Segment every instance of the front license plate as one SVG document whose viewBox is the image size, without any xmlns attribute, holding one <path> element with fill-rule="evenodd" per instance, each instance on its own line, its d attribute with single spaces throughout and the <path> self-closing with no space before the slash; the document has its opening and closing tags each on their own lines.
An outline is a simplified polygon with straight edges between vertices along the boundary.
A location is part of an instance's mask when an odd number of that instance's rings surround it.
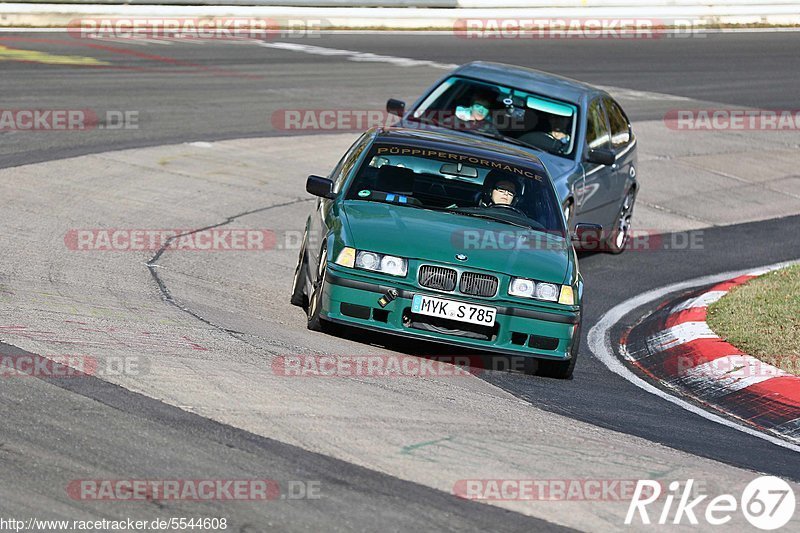
<svg viewBox="0 0 800 533">
<path fill-rule="evenodd" d="M 412 305 L 412 312 L 419 314 L 486 326 L 494 326 L 496 315 L 496 309 L 492 307 L 482 306 L 450 300 L 438 298 L 418 294 L 413 296 Z"/>
</svg>

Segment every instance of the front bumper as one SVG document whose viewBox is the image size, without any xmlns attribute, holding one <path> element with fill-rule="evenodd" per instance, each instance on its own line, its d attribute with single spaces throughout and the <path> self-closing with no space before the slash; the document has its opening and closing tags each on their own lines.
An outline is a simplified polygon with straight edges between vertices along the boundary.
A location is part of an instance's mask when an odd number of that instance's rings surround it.
<svg viewBox="0 0 800 533">
<path fill-rule="evenodd" d="M 539 307 L 534 305 L 506 305 L 502 302 L 472 298 L 459 294 L 444 294 L 417 288 L 411 289 L 382 280 L 377 280 L 329 265 L 322 297 L 321 316 L 329 321 L 392 334 L 423 339 L 498 353 L 552 360 L 566 360 L 572 357 L 578 345 L 576 337 L 580 324 L 580 313 Z M 422 294 L 497 308 L 496 322 L 494 328 L 476 327 L 451 321 L 436 320 L 411 313 L 413 294 Z M 391 289 L 395 289 L 399 295 L 382 309 L 377 301 Z M 447 327 L 441 327 L 444 321 Z"/>
</svg>

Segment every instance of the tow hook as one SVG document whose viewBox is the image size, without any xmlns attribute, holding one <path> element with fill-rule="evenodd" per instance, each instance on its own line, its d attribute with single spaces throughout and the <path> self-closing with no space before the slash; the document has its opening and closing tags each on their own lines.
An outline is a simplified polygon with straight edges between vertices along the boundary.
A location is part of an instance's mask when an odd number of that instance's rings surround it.
<svg viewBox="0 0 800 533">
<path fill-rule="evenodd" d="M 398 295 L 398 291 L 394 288 L 390 288 L 378 301 L 378 305 L 379 304 L 381 308 L 384 308 L 395 299 L 396 299 Z"/>
</svg>

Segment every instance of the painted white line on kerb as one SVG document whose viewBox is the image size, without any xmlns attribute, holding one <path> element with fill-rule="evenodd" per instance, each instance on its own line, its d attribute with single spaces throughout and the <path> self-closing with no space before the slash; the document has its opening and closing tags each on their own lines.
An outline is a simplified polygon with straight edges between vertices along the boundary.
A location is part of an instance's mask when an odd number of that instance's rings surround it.
<svg viewBox="0 0 800 533">
<path fill-rule="evenodd" d="M 687 387 L 703 391 L 700 396 L 706 400 L 719 397 L 763 382 L 773 378 L 785 376 L 789 374 L 752 356 L 738 354 L 721 357 L 684 370 L 684 376 L 680 379 Z"/>
<path fill-rule="evenodd" d="M 717 301 L 729 291 L 714 290 L 704 293 L 697 297 L 689 299 L 674 307 L 671 312 L 673 314 L 695 308 L 706 308 Z"/>
<path fill-rule="evenodd" d="M 746 274 L 752 274 L 753 268 L 697 278 L 652 290 L 622 302 L 604 314 L 599 321 L 588 333 L 589 348 L 600 361 L 611 371 L 643 390 L 657 396 L 705 419 L 767 441 L 776 445 L 800 453 L 800 447 L 773 436 L 734 422 L 704 410 L 664 391 L 638 377 L 614 355 L 610 333 L 615 324 L 636 308 L 663 297 L 668 294 L 677 291 L 703 285 L 722 282 Z M 800 263 L 800 259 L 766 266 L 762 268 L 772 270 Z"/>
<path fill-rule="evenodd" d="M 646 342 L 651 353 L 658 353 L 700 339 L 718 339 L 719 337 L 710 329 L 705 321 L 700 322 L 687 322 L 681 323 L 658 332 L 649 337 Z"/>
</svg>

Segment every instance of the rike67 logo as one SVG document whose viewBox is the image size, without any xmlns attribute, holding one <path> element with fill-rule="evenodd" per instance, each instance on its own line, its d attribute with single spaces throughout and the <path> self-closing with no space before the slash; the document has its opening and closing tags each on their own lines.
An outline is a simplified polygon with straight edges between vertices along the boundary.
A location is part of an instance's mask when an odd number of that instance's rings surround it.
<svg viewBox="0 0 800 533">
<path fill-rule="evenodd" d="M 709 495 L 695 493 L 693 479 L 688 479 L 682 487 L 679 481 L 669 482 L 667 494 L 662 494 L 662 483 L 654 480 L 639 480 L 627 512 L 624 523 L 628 525 L 639 523 L 647 525 L 685 524 L 698 525 L 704 521 L 704 525 L 720 526 L 729 523 L 737 512 L 741 512 L 751 525 L 762 530 L 775 530 L 784 526 L 793 518 L 796 503 L 794 492 L 787 482 L 779 478 L 771 476 L 762 476 L 750 482 L 743 491 L 739 500 L 733 494 L 723 494 L 709 499 Z"/>
</svg>

